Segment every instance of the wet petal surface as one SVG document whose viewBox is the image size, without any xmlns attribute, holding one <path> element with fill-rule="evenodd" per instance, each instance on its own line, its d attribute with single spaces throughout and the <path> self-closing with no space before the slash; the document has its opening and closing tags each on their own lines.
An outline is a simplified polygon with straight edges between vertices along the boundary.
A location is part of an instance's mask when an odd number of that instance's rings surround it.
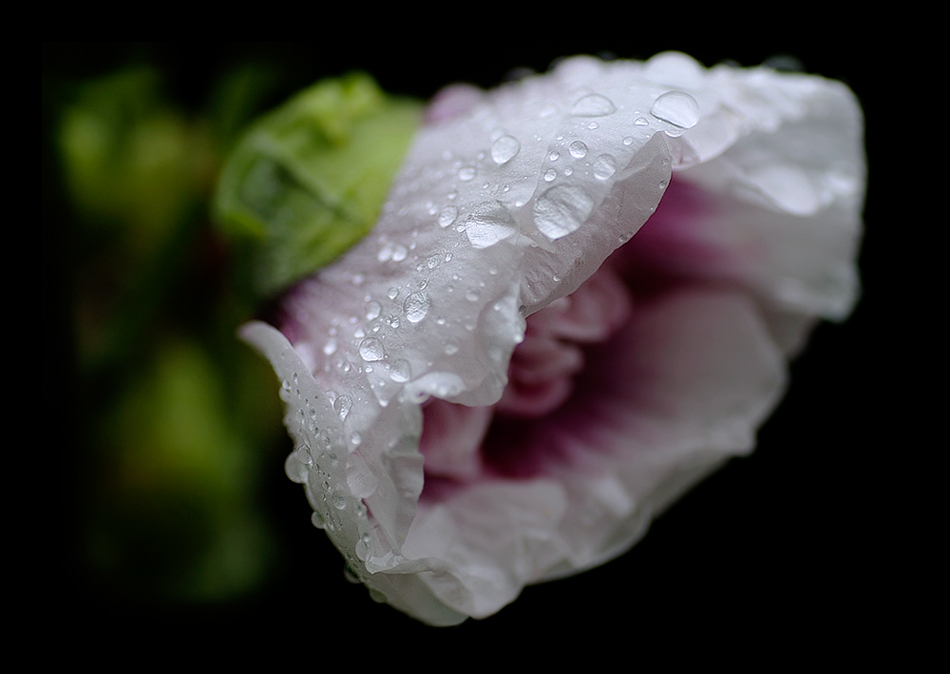
<svg viewBox="0 0 950 674">
<path fill-rule="evenodd" d="M 487 93 L 459 85 L 436 97 L 373 232 L 337 262 L 300 284 L 284 300 L 273 328 L 257 322 L 243 334 L 270 357 L 286 386 L 287 425 L 299 447 L 287 462 L 288 475 L 305 484 L 314 512 L 357 576 L 386 601 L 434 625 L 490 615 L 515 598 L 525 584 L 587 568 L 622 552 L 641 536 L 652 515 L 728 457 L 750 451 L 757 426 L 776 403 L 784 387 L 785 357 L 799 347 L 815 319 L 844 317 L 858 294 L 854 264 L 864 179 L 859 110 L 845 87 L 820 78 L 777 74 L 767 69 L 703 68 L 682 54 L 662 54 L 647 62 L 605 62 L 585 57 L 564 61 L 549 75 L 524 79 Z"/>
</svg>

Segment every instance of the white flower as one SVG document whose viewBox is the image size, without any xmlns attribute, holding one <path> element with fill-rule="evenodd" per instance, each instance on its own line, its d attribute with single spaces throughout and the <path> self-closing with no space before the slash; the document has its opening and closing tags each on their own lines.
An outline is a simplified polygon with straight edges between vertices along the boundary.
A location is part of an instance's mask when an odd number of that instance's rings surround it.
<svg viewBox="0 0 950 674">
<path fill-rule="evenodd" d="M 855 261 L 865 180 L 860 109 L 846 86 L 817 77 L 720 66 L 708 70 L 682 54 L 662 54 L 645 62 L 604 62 L 583 56 L 564 61 L 549 75 L 527 78 L 487 93 L 459 85 L 445 90 L 433 103 L 373 232 L 338 261 L 301 283 L 284 300 L 279 330 L 259 322 L 244 326 L 243 336 L 269 357 L 283 383 L 287 425 L 297 447 L 286 463 L 291 478 L 305 484 L 317 525 L 325 529 L 353 572 L 380 598 L 430 624 L 447 624 L 490 615 L 515 599 L 526 584 L 587 569 L 624 552 L 643 534 L 650 520 L 687 488 L 731 457 L 752 450 L 756 429 L 783 394 L 786 359 L 798 350 L 818 318 L 844 319 L 859 293 Z"/>
</svg>

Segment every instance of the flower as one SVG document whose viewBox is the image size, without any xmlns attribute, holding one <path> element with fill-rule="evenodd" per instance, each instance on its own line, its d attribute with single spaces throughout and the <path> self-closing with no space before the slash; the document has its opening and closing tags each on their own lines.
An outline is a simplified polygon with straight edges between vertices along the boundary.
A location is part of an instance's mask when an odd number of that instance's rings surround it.
<svg viewBox="0 0 950 674">
<path fill-rule="evenodd" d="M 428 623 L 443 625 L 492 614 L 516 598 L 525 585 L 591 568 L 627 550 L 666 505 L 729 458 L 752 451 L 756 429 L 783 395 L 787 360 L 799 350 L 817 320 L 846 318 L 859 292 L 855 261 L 864 185 L 861 112 L 847 87 L 818 77 L 721 66 L 706 70 L 684 54 L 665 53 L 643 62 L 571 58 L 547 75 L 528 77 L 487 93 L 468 86 L 449 87 L 434 99 L 373 231 L 337 261 L 298 284 L 282 299 L 276 327 L 253 321 L 241 333 L 271 360 L 280 378 L 295 449 L 285 464 L 289 477 L 305 485 L 314 517 L 374 596 Z"/>
</svg>

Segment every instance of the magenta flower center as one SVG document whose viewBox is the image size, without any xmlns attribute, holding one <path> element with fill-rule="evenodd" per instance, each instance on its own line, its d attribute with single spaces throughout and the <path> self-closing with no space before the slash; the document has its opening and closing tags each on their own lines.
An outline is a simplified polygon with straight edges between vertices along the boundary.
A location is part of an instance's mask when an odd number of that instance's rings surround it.
<svg viewBox="0 0 950 674">
<path fill-rule="evenodd" d="M 599 445 L 589 436 L 603 421 L 604 400 L 618 394 L 635 401 L 636 374 L 624 352 L 635 348 L 621 333 L 635 319 L 634 296 L 648 301 L 684 279 L 683 265 L 693 261 L 704 267 L 715 254 L 709 250 L 689 250 L 677 239 L 700 195 L 678 183 L 667 191 L 661 206 L 634 239 L 623 247 L 572 295 L 557 300 L 528 318 L 524 340 L 514 351 L 508 370 L 508 384 L 499 402 L 489 407 L 467 407 L 432 398 L 425 406 L 420 449 L 425 458 L 426 485 L 423 498 L 436 498 L 461 484 L 482 479 L 534 477 Z M 668 264 L 675 259 L 676 269 Z"/>
</svg>

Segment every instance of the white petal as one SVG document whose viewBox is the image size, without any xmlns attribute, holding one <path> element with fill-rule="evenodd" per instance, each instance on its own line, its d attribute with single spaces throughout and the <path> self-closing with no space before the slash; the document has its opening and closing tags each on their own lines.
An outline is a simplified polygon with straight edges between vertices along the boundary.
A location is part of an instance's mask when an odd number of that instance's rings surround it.
<svg viewBox="0 0 950 674">
<path fill-rule="evenodd" d="M 515 597 L 526 583 L 593 565 L 625 549 L 641 534 L 650 518 L 688 485 L 733 454 L 750 450 L 756 428 L 784 387 L 782 353 L 797 349 L 815 316 L 842 317 L 854 301 L 858 286 L 853 266 L 863 185 L 859 111 L 845 88 L 818 78 L 719 68 L 707 71 L 684 55 L 661 55 L 644 64 L 577 58 L 563 62 L 550 75 L 525 79 L 488 93 L 456 87 L 436 100 L 372 233 L 337 262 L 300 285 L 284 302 L 283 335 L 260 323 L 246 327 L 244 337 L 267 354 L 284 382 L 288 426 L 298 448 L 288 463 L 288 475 L 304 481 L 316 513 L 356 574 L 387 601 L 429 623 L 444 624 L 492 613 Z M 575 291 L 656 212 L 672 178 L 675 196 L 697 195 L 701 203 L 679 227 L 666 205 L 628 248 L 685 276 L 691 290 L 633 310 L 637 318 L 623 336 L 639 348 L 625 362 L 650 391 L 619 389 L 617 399 L 590 411 L 604 422 L 592 438 L 573 438 L 568 427 L 548 441 L 578 461 L 555 476 L 516 481 L 488 480 L 437 500 L 418 502 L 422 491 L 421 406 L 430 396 L 475 407 L 493 404 L 501 397 L 512 352 L 524 337 L 526 316 Z M 445 470 L 467 475 L 473 468 L 451 451 L 443 457 Z M 592 451 L 575 457 L 579 445 Z"/>
</svg>

